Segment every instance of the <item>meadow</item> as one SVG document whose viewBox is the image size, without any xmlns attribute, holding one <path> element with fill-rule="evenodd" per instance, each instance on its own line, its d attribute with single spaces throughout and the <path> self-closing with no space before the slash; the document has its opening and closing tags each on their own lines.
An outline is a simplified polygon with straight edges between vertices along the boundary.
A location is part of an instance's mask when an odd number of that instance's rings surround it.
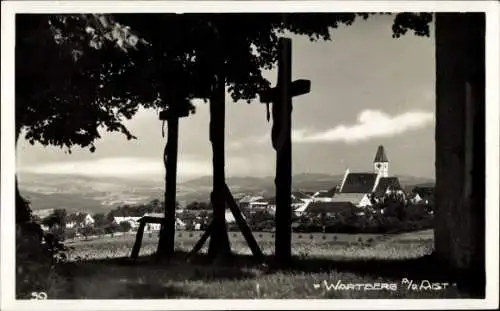
<svg viewBox="0 0 500 311">
<path fill-rule="evenodd" d="M 274 246 L 273 233 L 253 233 L 266 257 L 265 263 L 255 261 L 240 234 L 230 233 L 231 247 L 234 254 L 233 261 L 225 264 L 211 263 L 206 260 L 207 242 L 199 254 L 186 261 L 186 255 L 199 238 L 202 232 L 176 232 L 176 255 L 170 262 L 158 262 L 153 256 L 159 240 L 156 235 L 145 234 L 139 259 L 133 263 L 129 258 L 135 236 L 131 234 L 109 237 L 96 237 L 85 240 L 68 241 L 67 245 L 72 248 L 68 253 L 68 260 L 51 271 L 45 288 L 33 289 L 46 292 L 49 299 L 117 299 L 214 298 L 244 298 L 248 299 L 287 298 L 303 298 L 454 298 L 469 297 L 468 293 L 451 283 L 444 289 L 430 289 L 430 283 L 451 282 L 433 264 L 429 255 L 433 248 L 433 234 L 431 230 L 394 235 L 340 234 L 293 234 L 293 249 L 294 261 L 291 269 L 277 271 L 266 264 L 272 257 Z M 403 278 L 410 280 L 414 285 L 410 286 Z M 367 287 L 361 284 L 372 284 Z"/>
</svg>

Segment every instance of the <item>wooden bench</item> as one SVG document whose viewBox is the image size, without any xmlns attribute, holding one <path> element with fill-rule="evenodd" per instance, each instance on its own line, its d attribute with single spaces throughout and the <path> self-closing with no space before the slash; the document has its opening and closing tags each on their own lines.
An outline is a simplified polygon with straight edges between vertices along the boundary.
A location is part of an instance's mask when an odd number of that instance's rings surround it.
<svg viewBox="0 0 500 311">
<path fill-rule="evenodd" d="M 162 224 L 164 220 L 164 217 L 145 216 L 138 220 L 139 224 L 140 224 L 136 235 L 136 239 L 132 250 L 131 257 L 134 261 L 138 258 L 139 253 L 143 238 L 144 231 L 146 224 Z"/>
</svg>

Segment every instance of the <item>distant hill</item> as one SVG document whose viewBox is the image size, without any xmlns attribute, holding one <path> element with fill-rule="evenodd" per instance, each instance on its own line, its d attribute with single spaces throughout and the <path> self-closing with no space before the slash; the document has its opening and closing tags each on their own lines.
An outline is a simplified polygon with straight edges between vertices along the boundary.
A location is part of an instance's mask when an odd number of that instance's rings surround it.
<svg viewBox="0 0 500 311">
<path fill-rule="evenodd" d="M 154 199 L 162 199 L 164 194 L 164 182 L 162 178 L 143 179 L 121 178 L 98 178 L 69 175 L 31 174 L 21 173 L 18 178 L 21 193 L 31 201 L 33 210 L 46 210 L 56 208 L 64 208 L 69 211 L 106 212 L 119 205 L 130 204 L 146 203 Z M 227 184 L 235 196 L 239 194 L 251 194 L 267 196 L 273 196 L 275 192 L 274 176 L 264 177 L 247 177 L 236 176 L 227 178 Z M 205 176 L 178 184 L 177 198 L 183 205 L 193 201 L 208 201 L 212 186 L 212 176 Z M 341 183 L 343 175 L 334 175 L 310 173 L 302 173 L 293 176 L 293 190 L 314 191 L 330 189 Z M 434 180 L 409 176 L 398 176 L 403 187 L 411 189 L 416 185 L 433 184 Z"/>
<path fill-rule="evenodd" d="M 237 193 L 244 192 L 265 195 L 273 195 L 275 190 L 274 177 L 227 177 L 226 181 L 232 192 Z M 301 173 L 293 176 L 292 183 L 293 190 L 314 191 L 332 188 L 341 183 L 343 175 L 333 175 L 309 173 Z M 191 180 L 181 184 L 181 187 L 204 189 L 209 192 L 211 191 L 212 183 L 212 179 L 209 175 Z"/>
</svg>

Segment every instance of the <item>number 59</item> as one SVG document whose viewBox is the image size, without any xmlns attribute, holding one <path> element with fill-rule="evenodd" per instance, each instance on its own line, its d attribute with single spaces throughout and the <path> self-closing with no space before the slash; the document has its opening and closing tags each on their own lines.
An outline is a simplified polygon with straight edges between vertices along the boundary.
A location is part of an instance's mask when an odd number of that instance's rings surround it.
<svg viewBox="0 0 500 311">
<path fill-rule="evenodd" d="M 44 292 L 32 292 L 31 295 L 31 299 L 34 300 L 43 300 L 47 299 L 47 294 Z"/>
</svg>

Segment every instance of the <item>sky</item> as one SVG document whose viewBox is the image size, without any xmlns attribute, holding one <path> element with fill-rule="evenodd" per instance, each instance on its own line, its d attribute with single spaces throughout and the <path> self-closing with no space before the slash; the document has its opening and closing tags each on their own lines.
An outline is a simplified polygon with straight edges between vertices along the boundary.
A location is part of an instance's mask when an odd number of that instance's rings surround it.
<svg viewBox="0 0 500 311">
<path fill-rule="evenodd" d="M 292 79 L 311 79 L 311 93 L 294 98 L 292 115 L 293 173 L 312 173 L 343 174 L 348 167 L 351 171 L 373 171 L 373 161 L 378 145 L 383 145 L 389 160 L 389 175 L 405 175 L 434 178 L 434 147 L 435 107 L 434 89 L 435 75 L 434 37 L 418 37 L 410 33 L 398 39 L 392 38 L 392 16 L 374 16 L 367 20 L 358 20 L 352 25 L 332 30 L 332 41 L 311 42 L 305 37 L 292 35 Z M 98 177 L 103 176 L 151 177 L 164 175 L 162 158 L 166 137 L 162 137 L 162 122 L 158 120 L 157 111 L 145 110 L 124 123 L 138 139 L 129 141 L 121 134 L 103 132 L 94 154 L 86 149 L 73 148 L 71 155 L 58 148 L 32 145 L 21 139 L 17 151 L 17 167 L 19 171 L 56 174 L 79 174 Z M 271 122 L 267 122 L 265 105 L 256 100 L 250 104 L 243 102 L 236 103 L 227 95 L 226 106 L 226 176 L 270 176 L 275 174 L 275 152 L 271 145 Z M 181 120 L 179 131 L 179 156 L 178 173 L 180 181 L 211 174 L 212 153 L 208 137 L 209 117 L 207 104 L 196 102 L 197 113 Z M 274 86 L 277 72 L 273 70 L 264 74 Z"/>
</svg>

